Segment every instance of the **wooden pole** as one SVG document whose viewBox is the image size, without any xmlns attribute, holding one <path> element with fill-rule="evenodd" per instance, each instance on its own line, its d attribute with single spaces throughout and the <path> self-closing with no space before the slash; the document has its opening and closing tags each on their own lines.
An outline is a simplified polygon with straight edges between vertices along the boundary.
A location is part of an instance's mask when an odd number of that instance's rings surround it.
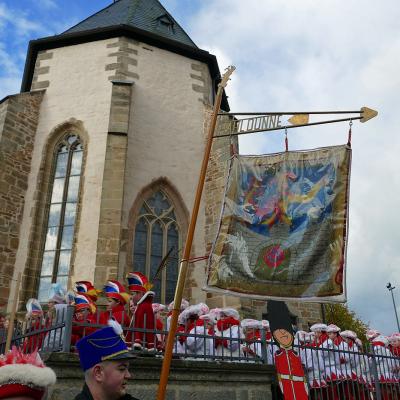
<svg viewBox="0 0 400 400">
<path fill-rule="evenodd" d="M 229 66 L 218 87 L 213 112 L 207 137 L 206 145 L 201 168 L 193 207 L 188 231 L 180 267 L 174 299 L 174 304 L 172 312 L 170 328 L 167 339 L 157 396 L 157 400 L 165 400 L 166 388 L 168 381 L 174 343 L 180 309 L 183 293 L 191 250 L 200 204 L 203 189 L 211 150 L 214 133 L 222 99 L 223 90 L 235 68 L 234 66 Z"/>
<path fill-rule="evenodd" d="M 12 308 L 9 323 L 6 342 L 5 353 L 7 353 L 10 349 L 14 328 L 14 323 L 16 312 L 18 301 L 20 287 L 22 274 L 23 273 L 19 272 L 18 275 L 15 291 Z"/>
</svg>

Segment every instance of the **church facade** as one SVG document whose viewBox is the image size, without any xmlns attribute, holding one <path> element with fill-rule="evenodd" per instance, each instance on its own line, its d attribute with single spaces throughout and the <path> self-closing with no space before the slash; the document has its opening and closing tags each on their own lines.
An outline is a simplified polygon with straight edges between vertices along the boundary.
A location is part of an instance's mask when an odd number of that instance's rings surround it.
<svg viewBox="0 0 400 400">
<path fill-rule="evenodd" d="M 5 306 L 13 298 L 18 274 L 23 274 L 19 298 L 22 305 L 31 296 L 45 302 L 52 282 L 59 282 L 69 289 L 76 280 L 92 280 L 100 289 L 107 279 L 124 280 L 128 271 L 140 271 L 152 278 L 162 258 L 171 250 L 169 264 L 154 283 L 159 302 L 168 303 L 173 298 L 181 252 L 186 235 L 209 122 L 220 74 L 216 57 L 198 47 L 157 0 L 119 0 L 58 36 L 30 41 L 20 95 L 11 95 L 0 101 L 0 299 Z M 192 250 L 193 258 L 208 254 L 217 227 L 226 175 L 226 163 L 237 144 L 228 139 L 216 139 L 214 144 Z M 205 279 L 205 261 L 191 264 L 184 295 L 193 303 L 203 301 L 212 306 L 235 306 L 242 310 L 243 315 L 260 318 L 266 303 L 230 297 L 210 295 L 201 290 Z M 291 311 L 299 317 L 301 326 L 321 319 L 319 304 L 291 303 Z M 224 95 L 222 109 L 229 112 L 229 105 Z"/>
</svg>

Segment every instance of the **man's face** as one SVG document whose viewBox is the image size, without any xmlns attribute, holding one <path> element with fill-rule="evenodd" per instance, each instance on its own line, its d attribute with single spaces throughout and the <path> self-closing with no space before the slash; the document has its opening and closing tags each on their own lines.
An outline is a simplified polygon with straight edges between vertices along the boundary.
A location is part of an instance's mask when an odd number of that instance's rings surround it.
<svg viewBox="0 0 400 400">
<path fill-rule="evenodd" d="M 5 326 L 5 317 L 0 317 L 0 328 L 4 328 Z"/>
<path fill-rule="evenodd" d="M 111 310 L 119 304 L 115 299 L 109 298 L 106 300 L 108 301 L 107 306 L 107 310 L 109 311 Z"/>
<path fill-rule="evenodd" d="M 55 308 L 55 302 L 53 301 L 49 301 L 48 304 L 48 311 L 50 311 Z"/>
<path fill-rule="evenodd" d="M 315 338 L 318 339 L 322 336 L 322 332 L 320 331 L 315 331 Z"/>
<path fill-rule="evenodd" d="M 127 388 L 127 380 L 132 376 L 129 372 L 129 361 L 109 361 L 101 363 L 103 371 L 102 387 L 106 398 L 111 400 L 118 399 L 126 394 Z"/>
<path fill-rule="evenodd" d="M 284 329 L 278 329 L 273 332 L 273 335 L 275 339 L 279 344 L 281 346 L 285 348 L 291 347 L 293 342 L 293 336 L 291 333 Z"/>
</svg>

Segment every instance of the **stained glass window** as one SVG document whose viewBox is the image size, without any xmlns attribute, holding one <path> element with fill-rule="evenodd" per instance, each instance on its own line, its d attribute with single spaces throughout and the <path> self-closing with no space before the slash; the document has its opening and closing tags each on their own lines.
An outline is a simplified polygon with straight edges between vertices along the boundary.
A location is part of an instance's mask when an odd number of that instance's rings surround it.
<svg viewBox="0 0 400 400">
<path fill-rule="evenodd" d="M 41 269 L 38 296 L 39 301 L 44 302 L 48 301 L 49 290 L 52 283 L 59 282 L 66 290 L 68 282 L 75 227 L 77 206 L 82 168 L 83 151 L 82 144 L 79 137 L 73 134 L 67 134 L 58 146 L 55 156 L 54 165 L 54 171 L 52 177 L 52 186 L 50 199 L 48 205 L 48 217 L 46 223 L 47 227 L 44 248 L 42 255 Z"/>
<path fill-rule="evenodd" d="M 152 289 L 156 294 L 154 302 L 160 302 L 166 305 L 173 300 L 178 274 L 178 255 L 180 247 L 180 233 L 173 206 L 170 200 L 164 192 L 160 190 L 145 200 L 141 207 L 135 229 L 133 252 L 133 270 L 141 272 L 148 276 L 154 285 Z M 163 258 L 172 247 L 173 249 L 167 264 L 157 279 L 153 279 Z"/>
</svg>

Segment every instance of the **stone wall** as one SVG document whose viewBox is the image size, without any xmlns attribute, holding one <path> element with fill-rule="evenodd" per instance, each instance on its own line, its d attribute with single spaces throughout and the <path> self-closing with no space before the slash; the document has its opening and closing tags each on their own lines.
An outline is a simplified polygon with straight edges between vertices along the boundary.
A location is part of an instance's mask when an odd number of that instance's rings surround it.
<svg viewBox="0 0 400 400">
<path fill-rule="evenodd" d="M 33 147 L 38 121 L 39 111 L 43 96 L 43 92 L 35 92 L 33 93 L 24 93 L 6 98 L 0 105 L 0 304 L 4 305 L 9 301 L 10 287 L 15 265 L 16 255 L 20 241 L 20 228 L 25 202 L 25 195 L 28 185 L 28 179 L 31 168 L 31 162 Z"/>
<path fill-rule="evenodd" d="M 168 400 L 264 400 L 272 400 L 271 385 L 275 378 L 275 367 L 264 365 L 237 363 L 232 363 L 179 360 L 172 360 L 166 398 Z M 55 370 L 57 377 L 57 384 L 49 393 L 49 400 L 70 400 L 79 392 L 83 384 L 83 374 L 79 367 L 78 357 L 74 354 L 58 353 L 53 353 L 46 359 L 46 364 Z M 130 370 L 132 377 L 128 385 L 128 392 L 133 396 L 141 400 L 155 400 L 161 370 L 162 360 L 157 358 L 139 358 L 131 362 Z"/>
</svg>

